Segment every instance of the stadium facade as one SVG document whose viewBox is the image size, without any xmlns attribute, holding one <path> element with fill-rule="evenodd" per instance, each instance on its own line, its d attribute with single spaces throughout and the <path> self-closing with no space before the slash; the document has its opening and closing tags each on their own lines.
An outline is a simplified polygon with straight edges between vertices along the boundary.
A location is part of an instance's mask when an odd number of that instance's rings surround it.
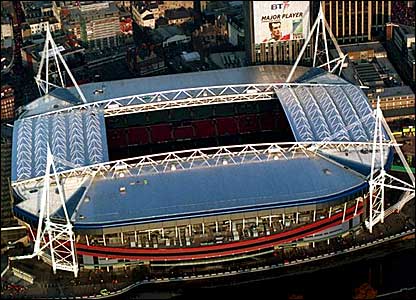
<svg viewBox="0 0 416 300">
<path fill-rule="evenodd" d="M 77 97 L 75 88 L 57 89 L 29 104 L 14 125 L 12 175 L 15 203 L 14 214 L 28 226 L 30 235 L 34 240 L 39 230 L 39 215 L 43 216 L 41 197 L 46 189 L 49 201 L 47 216 L 56 224 L 65 223 L 65 215 L 69 215 L 74 233 L 76 257 L 81 268 L 101 267 L 109 269 L 143 263 L 157 265 L 183 265 L 216 263 L 267 254 L 284 245 L 295 243 L 301 245 L 344 233 L 361 225 L 368 216 L 369 180 L 371 169 L 371 143 L 374 135 L 375 117 L 366 97 L 360 89 L 337 76 L 315 68 L 298 68 L 293 83 L 281 83 L 289 72 L 289 67 L 274 65 L 161 76 L 81 85 L 81 90 L 88 100 L 85 104 Z M 48 164 L 48 148 L 54 157 L 56 177 L 50 178 L 49 189 L 43 188 Z M 390 166 L 393 152 L 387 150 L 380 164 Z"/>
</svg>

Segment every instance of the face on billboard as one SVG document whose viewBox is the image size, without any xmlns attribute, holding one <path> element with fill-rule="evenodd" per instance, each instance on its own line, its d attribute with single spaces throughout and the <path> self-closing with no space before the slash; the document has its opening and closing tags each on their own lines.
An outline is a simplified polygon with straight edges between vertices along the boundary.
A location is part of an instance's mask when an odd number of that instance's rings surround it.
<svg viewBox="0 0 416 300">
<path fill-rule="evenodd" d="M 307 36 L 309 28 L 309 1 L 253 1 L 254 40 L 255 44 L 274 42 L 298 39 L 302 39 Z"/>
</svg>

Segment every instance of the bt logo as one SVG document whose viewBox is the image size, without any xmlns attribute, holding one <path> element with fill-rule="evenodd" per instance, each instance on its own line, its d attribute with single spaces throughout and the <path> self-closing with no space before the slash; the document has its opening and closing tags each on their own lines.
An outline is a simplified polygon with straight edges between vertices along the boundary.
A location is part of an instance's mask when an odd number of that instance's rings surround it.
<svg viewBox="0 0 416 300">
<path fill-rule="evenodd" d="M 283 1 L 283 3 L 281 3 L 271 4 L 271 10 L 272 10 L 283 9 L 281 8 L 285 9 L 289 7 L 289 1 Z"/>
</svg>

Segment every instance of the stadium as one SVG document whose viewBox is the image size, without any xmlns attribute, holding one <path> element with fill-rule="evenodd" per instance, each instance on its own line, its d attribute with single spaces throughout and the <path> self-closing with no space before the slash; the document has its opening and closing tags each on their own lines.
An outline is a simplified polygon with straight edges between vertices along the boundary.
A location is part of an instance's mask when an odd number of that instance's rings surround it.
<svg viewBox="0 0 416 300">
<path fill-rule="evenodd" d="M 55 236 L 50 224 L 62 225 L 69 219 L 73 233 L 51 253 L 40 247 L 53 261 L 65 249 L 75 254 L 74 262 L 82 268 L 100 267 L 109 269 L 143 263 L 155 265 L 181 265 L 217 263 L 222 261 L 243 259 L 272 252 L 283 245 L 309 243 L 342 234 L 361 225 L 368 216 L 369 180 L 371 168 L 371 143 L 374 135 L 375 117 L 366 97 L 360 89 L 337 76 L 316 68 L 298 67 L 293 83 L 283 83 L 291 66 L 273 65 L 170 75 L 86 84 L 79 87 L 89 101 L 83 103 L 74 88 L 58 88 L 29 104 L 14 125 L 12 175 L 16 217 L 27 225 L 30 237 L 34 239 L 46 225 L 44 243 Z M 382 164 L 388 167 L 392 159 L 392 151 L 386 151 Z M 50 172 L 50 151 L 53 156 L 54 178 Z M 73 240 L 75 247 L 71 250 L 68 242 Z"/>
<path fill-rule="evenodd" d="M 327 52 L 325 65 L 316 67 L 317 47 L 311 68 L 297 66 L 315 30 L 325 26 L 321 9 L 294 65 L 267 65 L 101 82 L 78 86 L 48 30 L 43 54 L 36 80 L 42 96 L 24 107 L 14 124 L 12 152 L 12 181 L 15 215 L 28 230 L 28 237 L 34 241 L 33 254 L 16 257 L 12 259 L 41 258 L 54 269 L 74 272 L 75 278 L 80 270 L 91 269 L 113 270 L 142 264 L 158 268 L 184 268 L 197 265 L 208 266 L 242 262 L 273 254 L 278 249 L 286 247 L 302 247 L 345 234 L 362 226 L 372 231 L 373 226 L 414 197 L 414 176 L 410 173 L 412 185 L 386 174 L 392 163 L 395 148 L 407 170 L 410 170 L 378 106 L 374 113 L 362 89 L 332 73 L 344 63 L 345 55 L 339 50 L 340 57 L 330 61 Z M 406 187 L 396 187 L 405 192 L 397 203 L 384 210 L 384 191 L 385 187 L 395 188 L 393 179 Z M 67 88 L 61 73 L 60 62 L 73 84 Z M 56 59 L 53 68 L 50 61 L 52 56 Z"/>
</svg>

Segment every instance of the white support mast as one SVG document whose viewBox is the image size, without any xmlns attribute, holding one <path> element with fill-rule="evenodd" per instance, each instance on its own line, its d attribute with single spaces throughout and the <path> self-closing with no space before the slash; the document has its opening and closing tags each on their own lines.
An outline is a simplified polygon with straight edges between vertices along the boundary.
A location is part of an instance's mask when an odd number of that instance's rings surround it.
<svg viewBox="0 0 416 300">
<path fill-rule="evenodd" d="M 320 54 L 324 54 L 324 58 L 325 62 L 317 67 L 319 68 L 323 67 L 327 67 L 328 72 L 333 73 L 339 68 L 339 74 L 340 74 L 346 57 L 347 55 L 343 54 L 329 26 L 326 21 L 322 8 L 322 4 L 320 4 L 319 12 L 317 18 L 314 23 L 308 36 L 305 41 L 297 58 L 287 78 L 286 83 L 290 82 L 297 67 L 305 51 L 312 38 L 315 33 L 315 42 L 314 49 L 313 62 L 312 66 L 316 67 L 318 59 L 320 56 Z M 328 31 L 330 37 L 335 46 L 339 57 L 332 60 L 330 60 L 327 40 L 326 31 Z M 318 45 L 320 40 L 320 36 L 324 44 L 324 51 L 318 51 Z M 335 65 L 331 68 L 331 63 Z"/>
<path fill-rule="evenodd" d="M 37 75 L 36 74 L 35 80 L 38 86 L 39 91 L 42 96 L 42 92 L 47 95 L 49 92 L 51 87 L 60 87 L 65 88 L 65 86 L 61 70 L 60 63 L 62 64 L 71 80 L 71 81 L 83 103 L 87 103 L 86 99 L 84 95 L 78 85 L 58 48 L 53 39 L 48 24 L 46 32 L 46 36 L 45 43 Z M 55 84 L 51 82 L 49 78 L 50 76 L 50 58 L 54 59 L 56 67 L 56 71 L 59 77 L 60 85 Z M 42 71 L 45 64 L 45 79 L 42 79 Z"/>
<path fill-rule="evenodd" d="M 38 224 L 34 248 L 34 252 L 30 255 L 14 257 L 10 260 L 17 260 L 38 257 L 42 257 L 52 265 L 54 274 L 56 274 L 56 270 L 61 270 L 73 272 L 76 278 L 78 275 L 78 265 L 75 247 L 75 238 L 72 225 L 67 211 L 62 187 L 58 176 L 56 170 L 53 156 L 48 145 L 47 161 L 46 166 L 46 171 L 44 177 L 44 183 L 41 200 Z M 50 195 L 51 167 L 57 187 L 61 204 L 64 212 L 65 221 L 58 223 L 51 220 L 50 201 L 51 203 Z M 45 252 L 49 249 L 49 255 Z"/>
<path fill-rule="evenodd" d="M 365 222 L 371 234 L 375 225 L 380 222 L 383 223 L 388 214 L 394 211 L 399 211 L 407 202 L 415 197 L 415 178 L 392 134 L 383 116 L 380 106 L 380 98 L 378 98 L 375 114 L 376 119 L 373 142 L 371 170 L 369 182 L 369 219 Z M 383 128 L 384 128 L 391 140 L 402 162 L 411 181 L 411 184 L 408 183 L 391 175 L 387 174 L 384 164 L 384 153 L 386 150 L 383 144 L 384 135 Z M 385 199 L 385 188 L 390 188 L 403 191 L 404 192 L 400 200 L 390 208 L 388 213 L 386 213 L 384 205 Z"/>
</svg>

